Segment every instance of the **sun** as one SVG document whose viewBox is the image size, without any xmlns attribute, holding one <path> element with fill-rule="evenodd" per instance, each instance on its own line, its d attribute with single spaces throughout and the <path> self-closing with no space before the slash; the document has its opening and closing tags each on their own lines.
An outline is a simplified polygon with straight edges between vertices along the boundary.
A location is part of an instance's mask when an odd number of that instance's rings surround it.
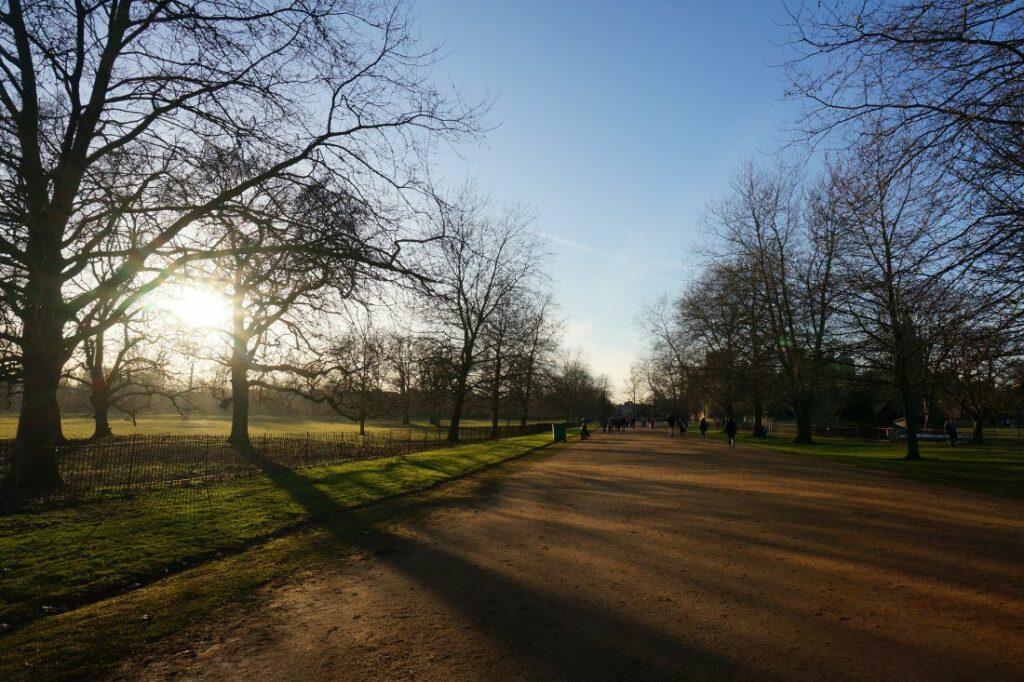
<svg viewBox="0 0 1024 682">
<path fill-rule="evenodd" d="M 209 288 L 187 285 L 168 286 L 161 294 L 158 300 L 154 301 L 154 307 L 171 316 L 180 324 L 198 330 L 223 329 L 227 327 L 231 317 L 230 302 L 224 294 Z"/>
</svg>

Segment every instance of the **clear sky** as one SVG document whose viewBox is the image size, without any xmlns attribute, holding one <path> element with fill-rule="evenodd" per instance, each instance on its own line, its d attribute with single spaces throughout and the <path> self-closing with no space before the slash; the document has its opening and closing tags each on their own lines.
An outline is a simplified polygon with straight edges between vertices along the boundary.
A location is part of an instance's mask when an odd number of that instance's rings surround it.
<svg viewBox="0 0 1024 682">
<path fill-rule="evenodd" d="M 551 241 L 556 297 L 568 322 L 567 345 L 582 351 L 596 373 L 608 374 L 618 390 L 644 343 L 635 320 L 643 304 L 680 288 L 695 270 L 695 249 L 710 238 L 701 231 L 698 218 L 707 201 L 725 192 L 730 175 L 743 158 L 774 152 L 785 137 L 783 126 L 798 115 L 798 104 L 783 99 L 782 44 L 786 36 L 783 0 L 640 0 L 629 1 L 537 0 L 419 0 L 415 8 L 424 41 L 443 44 L 448 56 L 436 71 L 439 79 L 457 84 L 471 100 L 490 94 L 495 100 L 490 120 L 499 125 L 482 147 L 461 148 L 462 157 L 442 156 L 440 172 L 456 185 L 469 174 L 499 202 L 520 202 L 537 209 L 536 229 Z"/>
</svg>

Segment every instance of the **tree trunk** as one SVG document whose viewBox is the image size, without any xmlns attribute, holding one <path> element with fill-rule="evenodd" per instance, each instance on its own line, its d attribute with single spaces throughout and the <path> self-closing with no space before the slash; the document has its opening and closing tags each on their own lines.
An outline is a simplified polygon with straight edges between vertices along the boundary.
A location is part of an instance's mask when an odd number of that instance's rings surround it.
<svg viewBox="0 0 1024 682">
<path fill-rule="evenodd" d="M 401 424 L 408 425 L 411 423 L 411 397 L 407 388 L 402 396 L 402 407 Z"/>
<path fill-rule="evenodd" d="M 63 335 L 63 306 L 59 291 L 37 285 L 29 285 L 30 295 L 28 299 L 37 301 L 26 312 L 23 322 L 22 347 L 22 366 L 23 374 L 22 399 L 13 455 L 13 465 L 4 487 L 16 489 L 19 493 L 50 490 L 59 487 L 62 483 L 54 447 L 65 444 L 57 395 L 62 369 L 66 359 Z"/>
<path fill-rule="evenodd" d="M 90 399 L 93 410 L 94 426 L 94 431 L 91 437 L 91 441 L 113 435 L 109 422 L 109 388 L 101 375 L 98 383 L 94 378 Z"/>
<path fill-rule="evenodd" d="M 492 379 L 491 396 L 491 426 L 490 439 L 497 439 L 499 434 L 500 406 L 500 394 L 501 364 L 500 355 L 496 355 L 495 360 L 495 370 Z"/>
<path fill-rule="evenodd" d="M 90 402 L 93 409 L 94 431 L 90 439 L 94 440 L 110 436 L 112 432 L 109 422 L 110 390 L 104 368 L 104 336 L 102 332 L 95 339 L 91 362 L 89 369 L 91 382 Z"/>
<path fill-rule="evenodd" d="M 229 440 L 232 444 L 245 448 L 251 448 L 248 426 L 250 403 L 248 375 L 249 359 L 248 341 L 244 323 L 245 318 L 242 295 L 237 292 L 233 297 L 233 321 L 231 369 L 232 409 L 232 422 Z"/>
<path fill-rule="evenodd" d="M 452 414 L 448 430 L 447 441 L 454 443 L 459 441 L 459 433 L 460 423 L 466 396 L 469 369 L 463 366 L 460 371 L 456 386 L 452 410 Z"/>
<path fill-rule="evenodd" d="M 977 444 L 981 444 L 984 440 L 983 425 L 983 419 L 981 415 L 976 416 L 978 417 L 972 419 L 972 441 Z"/>
<path fill-rule="evenodd" d="M 904 404 L 907 435 L 907 443 L 905 459 L 909 461 L 916 461 L 921 459 L 918 436 L 918 432 L 921 427 L 921 420 L 914 407 L 917 403 L 917 397 L 909 387 L 909 383 L 905 378 L 900 380 L 900 389 Z"/>
<path fill-rule="evenodd" d="M 365 425 L 366 419 L 365 415 L 359 415 L 359 436 L 365 436 L 366 434 Z"/>
<path fill-rule="evenodd" d="M 754 420 L 753 437 L 763 437 L 767 434 L 764 425 L 764 408 L 763 403 L 759 400 L 755 400 L 753 405 L 754 409 Z"/>
<path fill-rule="evenodd" d="M 801 399 L 796 402 L 795 408 L 796 430 L 795 443 L 808 444 L 813 442 L 813 411 L 808 407 L 805 400 Z"/>
</svg>

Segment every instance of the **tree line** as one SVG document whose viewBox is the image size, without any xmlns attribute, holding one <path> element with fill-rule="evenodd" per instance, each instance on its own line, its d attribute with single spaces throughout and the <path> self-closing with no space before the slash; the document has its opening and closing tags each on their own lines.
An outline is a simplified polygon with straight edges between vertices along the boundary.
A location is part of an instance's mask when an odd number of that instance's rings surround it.
<svg viewBox="0 0 1024 682">
<path fill-rule="evenodd" d="M 635 369 L 656 399 L 685 412 L 708 407 L 725 416 L 752 415 L 754 435 L 764 435 L 766 414 L 794 418 L 797 441 L 809 442 L 816 419 L 864 423 L 879 419 L 882 405 L 906 421 L 906 458 L 919 459 L 918 431 L 942 427 L 944 418 L 970 418 L 975 440 L 981 440 L 986 419 L 1012 415 L 1019 420 L 1024 409 L 1024 210 L 1019 142 L 1024 120 L 1019 94 L 1024 74 L 1024 4 L 1019 2 L 891 1 L 863 3 L 820 2 L 789 5 L 791 37 L 786 65 L 791 94 L 807 105 L 790 146 L 812 162 L 746 162 L 735 173 L 725 196 L 709 204 L 702 221 L 707 240 L 701 271 L 679 295 L 650 307 L 643 319 L 651 343 Z"/>
<path fill-rule="evenodd" d="M 453 441 L 469 394 L 486 393 L 495 407 L 515 395 L 521 420 L 549 384 L 559 326 L 544 283 L 545 257 L 522 209 L 498 210 L 471 191 L 454 192 L 435 186 L 429 168 L 435 148 L 477 139 L 486 133 L 487 102 L 467 103 L 457 91 L 438 89 L 430 78 L 439 53 L 417 41 L 409 7 L 403 0 L 152 1 L 102 0 L 91 3 L 10 1 L 0 14 L 0 378 L 20 410 L 10 480 L 27 489 L 61 484 L 53 447 L 65 443 L 58 394 L 69 381 L 87 390 L 99 437 L 110 433 L 109 410 L 138 410 L 155 396 L 181 408 L 213 371 L 222 405 L 232 411 L 231 441 L 247 444 L 250 394 L 268 390 L 320 404 L 362 422 L 371 415 L 383 382 L 393 382 L 399 395 L 436 394 L 435 411 L 447 407 Z M 163 323 L 152 301 L 174 286 L 200 286 L 223 293 L 230 304 L 230 322 L 214 336 L 197 336 Z M 416 329 L 385 334 L 380 309 L 413 311 Z"/>
</svg>

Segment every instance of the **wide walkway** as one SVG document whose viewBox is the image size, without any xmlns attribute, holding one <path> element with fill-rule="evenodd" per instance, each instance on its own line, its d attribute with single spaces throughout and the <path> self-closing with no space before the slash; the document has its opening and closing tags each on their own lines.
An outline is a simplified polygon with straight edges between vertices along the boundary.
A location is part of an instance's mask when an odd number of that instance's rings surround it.
<svg viewBox="0 0 1024 682">
<path fill-rule="evenodd" d="M 592 440 L 484 475 L 488 485 L 438 512 L 375 539 L 361 555 L 346 554 L 314 573 L 268 591 L 266 607 L 231 621 L 210 641 L 190 643 L 186 654 L 159 658 L 141 672 L 150 678 L 264 680 L 557 680 L 796 679 L 991 680 L 1024 678 L 1024 505 L 801 457 L 728 449 L 721 444 L 644 433 L 596 434 Z"/>
</svg>

